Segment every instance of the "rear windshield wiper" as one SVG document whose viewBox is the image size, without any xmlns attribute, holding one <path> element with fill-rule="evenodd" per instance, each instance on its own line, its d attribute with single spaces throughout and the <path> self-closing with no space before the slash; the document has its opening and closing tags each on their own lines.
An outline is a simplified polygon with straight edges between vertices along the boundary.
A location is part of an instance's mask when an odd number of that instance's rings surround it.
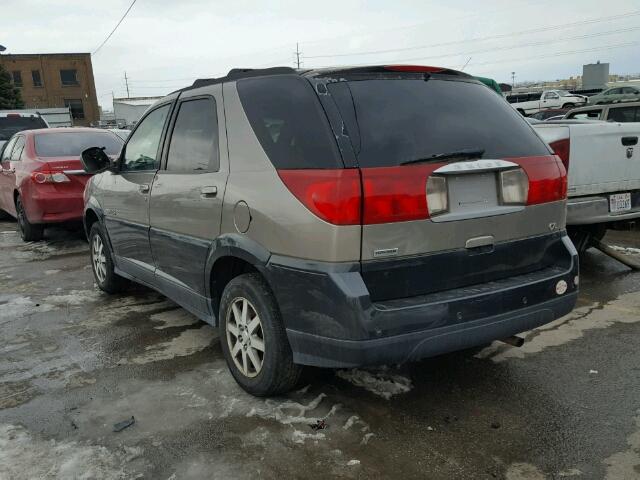
<svg viewBox="0 0 640 480">
<path fill-rule="evenodd" d="M 485 151 L 484 149 L 462 149 L 460 150 L 433 154 L 427 157 L 419 158 L 401 162 L 400 165 L 404 165 L 418 163 L 432 163 L 447 159 L 456 159 L 465 160 L 478 159 L 482 157 Z"/>
</svg>

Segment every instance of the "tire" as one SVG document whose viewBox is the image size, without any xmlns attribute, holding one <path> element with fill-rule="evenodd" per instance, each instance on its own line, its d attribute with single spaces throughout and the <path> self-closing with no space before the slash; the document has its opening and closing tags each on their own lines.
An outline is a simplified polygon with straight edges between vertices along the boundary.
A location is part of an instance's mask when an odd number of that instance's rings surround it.
<svg viewBox="0 0 640 480">
<path fill-rule="evenodd" d="M 128 281 L 115 273 L 112 257 L 104 231 L 100 223 L 96 221 L 92 226 L 89 235 L 90 255 L 90 259 L 95 281 L 99 288 L 105 292 L 111 294 L 118 293 L 124 290 L 128 285 Z"/>
<path fill-rule="evenodd" d="M 525 111 L 521 109 L 517 109 L 518 112 L 524 117 L 526 117 L 526 115 Z"/>
<path fill-rule="evenodd" d="M 44 226 L 30 223 L 20 196 L 19 194 L 16 200 L 16 206 L 18 229 L 22 239 L 26 242 L 39 241 L 43 239 Z"/>
<path fill-rule="evenodd" d="M 287 337 L 276 300 L 269 287 L 258 273 L 248 273 L 237 276 L 228 283 L 223 292 L 220 305 L 220 334 L 221 346 L 228 366 L 236 382 L 247 392 L 256 396 L 269 396 L 288 392 L 296 386 L 302 372 L 302 367 L 293 363 L 293 355 Z"/>
<path fill-rule="evenodd" d="M 576 105 L 573 103 L 567 103 L 562 106 L 563 109 L 569 109 L 574 107 Z"/>
</svg>

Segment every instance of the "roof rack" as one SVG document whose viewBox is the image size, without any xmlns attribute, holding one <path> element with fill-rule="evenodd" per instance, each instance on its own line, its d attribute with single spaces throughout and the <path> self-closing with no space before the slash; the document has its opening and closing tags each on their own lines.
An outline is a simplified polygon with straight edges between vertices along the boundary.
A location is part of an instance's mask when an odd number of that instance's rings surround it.
<svg viewBox="0 0 640 480">
<path fill-rule="evenodd" d="M 271 67 L 269 68 L 260 69 L 242 68 L 234 68 L 229 71 L 227 75 L 223 77 L 204 79 L 197 79 L 191 86 L 184 89 L 183 90 L 200 87 L 213 84 L 245 78 L 260 76 L 273 75 L 294 74 L 298 73 L 296 70 L 290 67 Z"/>
</svg>

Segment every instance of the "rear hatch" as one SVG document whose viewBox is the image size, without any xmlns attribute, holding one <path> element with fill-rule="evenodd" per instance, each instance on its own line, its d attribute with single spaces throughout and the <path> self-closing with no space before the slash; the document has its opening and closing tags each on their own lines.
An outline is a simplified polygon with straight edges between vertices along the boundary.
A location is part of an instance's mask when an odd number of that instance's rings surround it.
<svg viewBox="0 0 640 480">
<path fill-rule="evenodd" d="M 330 73 L 326 87 L 336 104 L 343 122 L 340 133 L 350 139 L 361 175 L 363 194 L 361 266 L 364 280 L 374 301 L 408 297 L 473 285 L 542 269 L 554 264 L 560 254 L 556 235 L 564 226 L 566 183 L 564 167 L 522 117 L 495 93 L 471 77 L 457 72 L 421 67 L 403 67 L 386 67 L 387 71 Z"/>
</svg>

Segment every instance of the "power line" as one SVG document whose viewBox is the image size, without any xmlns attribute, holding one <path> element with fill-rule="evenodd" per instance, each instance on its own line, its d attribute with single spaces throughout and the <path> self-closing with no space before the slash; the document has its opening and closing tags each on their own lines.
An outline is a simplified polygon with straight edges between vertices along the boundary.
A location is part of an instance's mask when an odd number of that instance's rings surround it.
<svg viewBox="0 0 640 480">
<path fill-rule="evenodd" d="M 136 2 L 138 0 L 133 0 L 129 7 L 121 18 L 118 22 L 114 28 L 100 45 L 93 53 L 94 56 L 102 47 L 103 47 L 120 25 L 125 18 Z"/>
<path fill-rule="evenodd" d="M 597 23 L 617 20 L 640 15 L 640 10 L 630 12 L 606 17 L 593 18 L 592 19 L 558 25 L 548 26 L 514 32 L 483 37 L 478 37 L 469 39 L 445 42 L 426 45 L 413 46 L 409 47 L 348 53 L 318 55 L 312 56 L 306 56 L 307 59 L 322 58 L 351 57 L 349 56 L 370 55 L 392 53 L 445 46 L 473 42 L 502 39 L 511 37 L 556 30 Z"/>
<path fill-rule="evenodd" d="M 399 63 L 415 61 L 429 60 L 454 57 L 465 55 L 472 55 L 484 53 L 491 53 L 499 51 L 511 50 L 533 46 L 547 45 L 557 43 L 562 43 L 573 40 L 585 39 L 630 32 L 640 30 L 640 26 L 620 29 L 603 32 L 598 32 L 570 37 L 566 37 L 534 42 L 530 42 L 516 45 L 511 45 L 500 47 L 495 47 L 487 49 L 442 54 L 425 57 L 416 57 L 400 59 L 394 59 L 393 62 Z M 357 63 L 349 65 L 354 66 L 369 65 L 369 63 Z"/>
<path fill-rule="evenodd" d="M 538 59 L 548 59 L 551 57 L 572 55 L 582 53 L 589 53 L 597 51 L 612 50 L 614 49 L 640 45 L 640 41 L 630 42 L 610 45 L 602 47 L 595 47 L 586 49 L 558 52 L 552 52 L 541 55 L 516 58 L 512 58 L 478 63 L 472 63 L 471 66 L 481 66 L 502 63 L 521 63 Z M 475 72 L 475 74 L 481 73 L 483 72 Z"/>
</svg>

